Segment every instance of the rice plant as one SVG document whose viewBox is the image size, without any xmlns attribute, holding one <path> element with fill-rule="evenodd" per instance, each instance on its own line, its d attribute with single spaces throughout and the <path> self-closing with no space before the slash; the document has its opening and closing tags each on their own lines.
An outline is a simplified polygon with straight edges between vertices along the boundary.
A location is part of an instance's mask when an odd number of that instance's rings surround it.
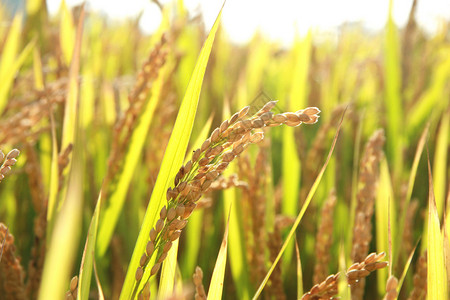
<svg viewBox="0 0 450 300">
<path fill-rule="evenodd" d="M 157 31 L 149 36 L 140 31 L 137 19 L 114 23 L 80 5 L 71 9 L 63 2 L 57 15 L 49 15 L 44 1 L 28 1 L 23 14 L 11 15 L 1 2 L 0 15 L 5 25 L 0 32 L 0 299 L 390 299 L 448 299 L 450 208 L 449 164 L 450 132 L 450 45 L 447 20 L 436 34 L 429 35 L 416 25 L 414 0 L 406 28 L 396 27 L 390 10 L 385 30 L 369 34 L 360 25 L 341 27 L 338 40 L 318 39 L 315 30 L 299 37 L 286 49 L 257 33 L 247 45 L 234 45 L 220 25 L 221 10 L 212 28 L 205 30 L 200 16 L 190 15 L 182 4 L 161 6 L 162 21 Z"/>
</svg>

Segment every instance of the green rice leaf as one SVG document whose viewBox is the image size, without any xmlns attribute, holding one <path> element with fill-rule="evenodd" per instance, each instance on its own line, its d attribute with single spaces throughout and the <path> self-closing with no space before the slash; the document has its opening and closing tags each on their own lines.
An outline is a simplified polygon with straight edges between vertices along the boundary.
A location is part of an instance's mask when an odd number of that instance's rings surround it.
<svg viewBox="0 0 450 300">
<path fill-rule="evenodd" d="M 377 197 L 375 203 L 375 207 L 376 215 L 375 213 L 376 239 L 377 253 L 386 252 L 390 249 L 388 237 L 389 235 L 389 221 L 391 224 L 390 228 L 392 236 L 395 236 L 395 231 L 396 225 L 394 221 L 395 219 L 395 212 L 394 205 L 395 201 L 391 181 L 390 174 L 387 162 L 385 158 L 383 158 L 380 165 L 380 174 L 377 192 Z M 389 276 L 386 267 L 377 271 L 378 293 L 380 295 L 384 294 L 386 289 L 386 282 Z M 389 260 L 393 260 L 390 256 Z"/>
<path fill-rule="evenodd" d="M 438 215 L 442 217 L 443 212 L 444 208 L 445 196 L 447 179 L 448 165 L 448 150 L 450 131 L 450 110 L 446 110 L 448 111 L 443 115 L 437 136 L 433 166 L 433 177 L 435 196 Z"/>
<path fill-rule="evenodd" d="M 135 271 L 139 264 L 139 260 L 145 248 L 151 228 L 156 224 L 160 210 L 166 201 L 165 194 L 168 187 L 172 184 L 174 176 L 181 166 L 183 161 L 192 129 L 197 107 L 202 84 L 207 64 L 216 32 L 221 18 L 222 10 L 221 10 L 209 34 L 201 51 L 183 100 L 162 162 L 161 167 L 150 200 L 139 235 L 137 239 L 131 260 L 129 264 L 123 287 L 120 295 L 120 299 L 130 299 L 135 285 Z M 141 285 L 146 283 L 149 277 L 150 268 L 146 269 Z M 168 282 L 160 283 L 169 286 Z M 175 275 L 175 271 L 171 274 Z"/>
<path fill-rule="evenodd" d="M 230 220 L 231 210 L 231 206 L 228 214 L 228 218 L 223 238 L 219 252 L 213 272 L 207 296 L 207 300 L 218 300 L 222 299 L 222 296 L 224 281 L 225 270 L 227 259 L 228 232 Z"/>
<path fill-rule="evenodd" d="M 73 60 L 71 64 L 69 79 L 70 85 L 67 106 L 70 101 L 73 106 L 66 107 L 64 123 L 66 128 L 70 128 L 70 131 L 63 131 L 70 136 L 70 141 L 74 146 L 72 160 L 78 162 L 72 164 L 70 168 L 67 187 L 64 191 L 64 200 L 61 205 L 61 209 L 55 218 L 54 229 L 51 233 L 51 238 L 46 256 L 41 283 L 39 291 L 38 299 L 42 300 L 47 299 L 57 299 L 61 298 L 68 283 L 77 251 L 78 245 L 78 240 L 81 229 L 82 212 L 83 204 L 83 190 L 84 166 L 81 162 L 83 161 L 83 153 L 80 132 L 80 127 L 78 115 L 76 110 L 77 106 L 77 99 L 78 87 L 77 82 L 79 66 L 79 60 L 81 45 L 81 40 L 84 17 L 84 9 L 82 8 L 77 29 L 77 35 L 74 52 Z"/>
<path fill-rule="evenodd" d="M 95 255 L 95 247 L 97 235 L 97 230 L 101 205 L 101 192 L 97 201 L 97 203 L 90 224 L 83 254 L 78 278 L 79 278 L 78 286 L 77 299 L 84 300 L 89 299 L 89 295 L 91 283 L 91 279 L 94 261 Z"/>
<path fill-rule="evenodd" d="M 71 12 L 67 6 L 65 0 L 62 0 L 60 8 L 60 37 L 59 35 L 60 41 L 61 49 L 65 63 L 68 65 L 70 65 L 75 42 L 75 29 L 73 17 Z"/>
<path fill-rule="evenodd" d="M 428 200 L 428 223 L 427 246 L 427 264 L 428 268 L 427 273 L 427 300 L 444 300 L 448 299 L 447 286 L 447 277 L 444 258 L 443 236 L 441 233 L 439 218 L 436 205 L 433 187 L 433 182 L 431 168 L 429 158 L 428 160 L 429 191 Z"/>
<path fill-rule="evenodd" d="M 22 51 L 18 57 L 17 55 L 20 44 L 20 36 L 22 33 L 22 16 L 18 13 L 14 18 L 3 47 L 0 63 L 0 113 L 2 113 L 7 103 L 8 96 L 17 72 L 23 64 L 26 58 L 28 58 L 32 51 L 35 45 L 35 40 L 30 41 Z"/>
<path fill-rule="evenodd" d="M 302 267 L 301 263 L 300 252 L 298 244 L 298 242 L 295 242 L 295 246 L 297 262 L 297 299 L 301 299 L 302 296 L 304 292 L 303 291 L 303 278 Z"/>
<path fill-rule="evenodd" d="M 294 133 L 296 129 L 285 126 L 283 129 L 283 153 L 282 157 L 283 175 L 283 198 L 281 210 L 283 215 L 292 216 L 296 216 L 298 209 L 300 184 L 301 164 L 297 154 L 295 137 Z M 300 107 L 305 107 L 308 93 L 307 86 L 310 56 L 311 42 L 311 35 L 310 33 L 303 39 L 297 41 L 294 49 L 295 59 L 294 73 L 292 77 L 289 106 L 289 111 L 295 111 Z M 291 243 L 286 250 L 285 256 L 283 260 L 283 272 L 287 271 L 291 264 L 292 256 L 295 244 Z"/>
<path fill-rule="evenodd" d="M 399 42 L 397 28 L 393 21 L 392 12 L 393 1 L 389 1 L 389 14 L 386 27 L 385 44 L 385 60 L 384 65 L 385 85 L 385 105 L 387 113 L 387 136 L 388 154 L 389 160 L 393 163 L 392 168 L 394 172 L 394 179 L 398 178 L 402 169 L 402 152 L 404 141 L 402 129 L 403 127 L 403 117 L 401 95 L 401 75 Z"/>
</svg>

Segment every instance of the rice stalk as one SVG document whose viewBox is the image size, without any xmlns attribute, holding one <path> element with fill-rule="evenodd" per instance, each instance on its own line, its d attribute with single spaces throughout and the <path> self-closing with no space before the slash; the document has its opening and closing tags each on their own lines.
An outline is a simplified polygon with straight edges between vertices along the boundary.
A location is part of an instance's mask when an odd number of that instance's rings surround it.
<svg viewBox="0 0 450 300">
<path fill-rule="evenodd" d="M 140 264 L 136 271 L 135 277 L 138 287 L 146 268 L 150 268 L 150 277 L 158 272 L 172 245 L 179 237 L 199 199 L 208 189 L 216 178 L 225 171 L 229 164 L 251 144 L 259 143 L 264 137 L 261 128 L 279 126 L 283 124 L 294 127 L 303 123 L 308 124 L 313 124 L 317 122 L 319 110 L 315 108 L 308 108 L 292 113 L 286 113 L 274 115 L 270 110 L 275 106 L 276 101 L 270 101 L 252 116 L 246 118 L 249 111 L 249 107 L 244 108 L 232 116 L 229 120 L 225 120 L 198 149 L 193 152 L 191 159 L 177 173 L 174 180 L 174 188 L 168 188 L 166 195 L 167 204 L 160 212 L 160 217 L 155 226 L 150 232 L 145 253 L 141 255 Z M 153 265 L 148 265 L 153 255 L 155 256 Z"/>
</svg>

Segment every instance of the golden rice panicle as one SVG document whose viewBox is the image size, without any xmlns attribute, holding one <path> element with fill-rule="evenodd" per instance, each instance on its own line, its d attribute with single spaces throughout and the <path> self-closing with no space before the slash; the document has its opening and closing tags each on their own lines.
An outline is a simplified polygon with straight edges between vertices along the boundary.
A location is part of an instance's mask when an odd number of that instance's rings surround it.
<svg viewBox="0 0 450 300">
<path fill-rule="evenodd" d="M 396 300 L 398 295 L 397 289 L 398 285 L 398 279 L 394 276 L 390 276 L 386 284 L 386 293 L 384 298 L 382 299 L 387 300 Z"/>
<path fill-rule="evenodd" d="M 150 300 L 151 293 L 150 288 L 150 282 L 147 282 L 144 286 L 142 291 L 140 292 L 138 296 L 138 300 Z"/>
<path fill-rule="evenodd" d="M 319 227 L 316 236 L 315 254 L 316 260 L 314 270 L 313 282 L 317 284 L 322 281 L 327 277 L 328 271 L 328 265 L 330 261 L 330 252 L 329 250 L 332 244 L 333 239 L 333 221 L 334 209 L 337 201 L 336 192 L 334 188 L 330 193 L 328 198 L 324 204 L 321 213 L 321 219 Z"/>
<path fill-rule="evenodd" d="M 35 143 L 43 132 L 49 131 L 49 126 L 42 120 L 46 120 L 53 109 L 53 100 L 43 96 L 42 98 L 36 99 L 30 103 L 25 103 L 21 106 L 19 106 L 20 110 L 15 114 L 5 119 L 0 120 L 0 145 L 9 144 L 14 145 L 24 143 Z"/>
<path fill-rule="evenodd" d="M 71 280 L 70 282 L 69 289 L 66 293 L 65 298 L 67 300 L 73 300 L 77 299 L 77 292 L 78 280 L 78 276 L 74 276 Z"/>
<path fill-rule="evenodd" d="M 0 162 L 3 161 L 3 162 L 0 167 L 0 182 L 4 179 L 7 174 L 11 171 L 11 167 L 18 161 L 16 159 L 20 153 L 21 152 L 17 149 L 13 149 L 5 157 L 4 153 L 0 150 Z"/>
<path fill-rule="evenodd" d="M 16 255 L 15 251 L 14 238 L 8 231 L 8 228 L 2 223 L 0 223 L 0 252 L 2 255 L 0 258 L 0 294 L 4 300 L 23 299 L 23 300 L 27 299 L 24 284 L 24 279 L 25 275 L 19 259 Z"/>
<path fill-rule="evenodd" d="M 206 300 L 207 298 L 203 284 L 202 279 L 203 281 L 203 274 L 202 269 L 198 266 L 197 266 L 193 275 L 193 281 L 195 288 L 195 294 L 194 299 L 197 300 Z"/>
<path fill-rule="evenodd" d="M 338 272 L 338 274 L 329 276 L 323 281 L 322 282 L 315 285 L 311 288 L 311 290 L 302 296 L 301 300 L 332 299 L 337 299 L 333 297 L 338 294 L 338 279 L 340 275 Z"/>
<path fill-rule="evenodd" d="M 385 261 L 380 261 L 385 257 L 385 253 L 383 252 L 378 254 L 372 253 L 365 258 L 362 262 L 356 263 L 349 267 L 346 273 L 347 281 L 350 286 L 352 286 L 367 276 L 372 272 L 378 269 L 382 269 L 389 264 Z M 303 295 L 302 300 L 306 300 L 331 299 L 339 299 L 333 297 L 338 294 L 338 280 L 340 273 L 335 274 L 337 275 L 329 275 L 326 279 L 319 283 L 313 286 L 310 291 Z"/>
<path fill-rule="evenodd" d="M 413 289 L 410 294 L 408 300 L 422 300 L 426 299 L 427 291 L 427 251 L 424 251 L 420 256 L 416 264 L 416 270 L 413 277 Z"/>
<path fill-rule="evenodd" d="M 126 111 L 120 114 L 114 126 L 111 149 L 108 160 L 108 168 L 102 186 L 102 193 L 105 199 L 109 192 L 110 184 L 121 165 L 133 131 L 138 121 L 140 113 L 143 111 L 144 104 L 148 101 L 152 85 L 157 78 L 160 71 L 166 60 L 167 52 L 164 47 L 168 41 L 164 34 L 160 41 L 154 47 L 148 58 L 144 63 L 141 69 L 134 86 L 128 97 L 129 105 Z"/>
<path fill-rule="evenodd" d="M 384 261 L 380 261 L 387 255 L 383 252 L 378 254 L 376 253 L 372 253 L 367 256 L 363 261 L 359 263 L 355 263 L 348 268 L 346 275 L 348 284 L 352 286 L 352 287 L 358 284 L 362 280 L 375 270 L 384 268 L 388 266 L 388 262 Z"/>
<path fill-rule="evenodd" d="M 366 145 L 360 165 L 359 180 L 360 188 L 357 194 L 357 203 L 355 212 L 355 216 L 352 248 L 351 257 L 354 262 L 362 261 L 369 251 L 369 245 L 372 238 L 372 225 L 371 220 L 374 210 L 374 205 L 376 194 L 376 190 L 379 173 L 379 163 L 383 154 L 382 148 L 385 140 L 384 131 L 381 129 L 374 132 Z M 352 300 L 361 300 L 364 292 L 365 281 L 362 277 L 357 284 L 352 285 Z"/>
<path fill-rule="evenodd" d="M 297 116 L 295 120 L 286 118 L 281 122 L 274 121 L 274 115 L 270 110 L 276 103 L 271 101 L 264 106 L 258 113 L 248 117 L 250 107 L 245 107 L 212 131 L 210 137 L 206 139 L 200 148 L 194 151 L 191 158 L 175 175 L 173 188 L 168 189 L 166 193 L 167 204 L 162 209 L 154 228 L 151 229 L 146 251 L 141 255 L 140 266 L 136 269 L 135 278 L 139 283 L 147 267 L 151 267 L 151 276 L 157 273 L 173 242 L 179 238 L 182 230 L 187 225 L 187 220 L 197 205 L 198 200 L 207 192 L 212 184 L 224 171 L 233 160 L 237 157 L 251 144 L 258 143 L 265 137 L 260 128 L 283 125 L 297 126 L 303 122 L 312 124 L 316 122 L 320 111 L 316 108 L 310 108 L 294 113 L 285 113 L 291 116 Z M 155 254 L 155 262 L 153 266 L 148 266 L 150 259 Z"/>
</svg>

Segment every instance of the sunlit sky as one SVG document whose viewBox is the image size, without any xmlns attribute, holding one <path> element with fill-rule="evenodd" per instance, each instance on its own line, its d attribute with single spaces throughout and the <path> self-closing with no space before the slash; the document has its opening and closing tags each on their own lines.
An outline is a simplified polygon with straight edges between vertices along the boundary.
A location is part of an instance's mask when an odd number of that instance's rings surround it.
<svg viewBox="0 0 450 300">
<path fill-rule="evenodd" d="M 338 26 L 346 22 L 361 22 L 364 27 L 374 31 L 382 29 L 385 24 L 388 12 L 389 0 L 378 0 L 374 1 L 362 0 L 320 0 L 308 1 L 286 0 L 269 1 L 265 0 L 228 0 L 224 8 L 222 23 L 230 38 L 236 42 L 247 42 L 258 28 L 271 39 L 285 43 L 292 41 L 296 33 L 304 33 L 310 28 L 323 32 L 334 32 Z M 159 8 L 149 0 L 132 0 L 122 1 L 100 0 L 87 0 L 87 6 L 92 10 L 103 13 L 112 18 L 117 19 L 136 16 L 141 12 L 143 13 L 140 24 L 141 29 L 150 33 L 156 29 L 161 19 Z M 443 20 L 450 20 L 450 0 L 419 0 L 416 15 L 419 25 L 428 32 L 435 32 L 442 24 Z M 202 12 L 207 28 L 211 27 L 222 5 L 222 0 L 185 0 L 185 5 L 191 13 Z M 393 9 L 394 21 L 400 26 L 404 26 L 407 22 L 412 0 L 394 0 Z M 47 4 L 51 13 L 55 13 L 60 5 L 61 0 L 47 0 Z M 68 5 L 75 5 L 83 2 L 78 0 L 65 0 Z M 160 1 L 164 4 L 171 1 Z"/>
</svg>

